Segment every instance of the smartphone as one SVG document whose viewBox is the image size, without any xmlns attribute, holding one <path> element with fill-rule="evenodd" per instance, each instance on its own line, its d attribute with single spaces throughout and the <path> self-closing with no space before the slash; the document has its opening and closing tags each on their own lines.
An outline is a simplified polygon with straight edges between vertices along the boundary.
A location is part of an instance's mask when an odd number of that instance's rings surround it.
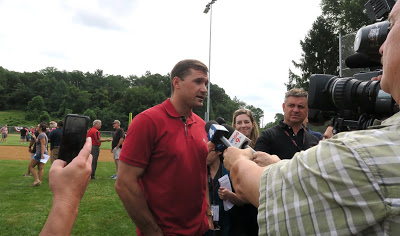
<svg viewBox="0 0 400 236">
<path fill-rule="evenodd" d="M 89 121 L 89 117 L 75 114 L 68 114 L 65 118 L 63 127 L 63 131 L 61 143 L 59 151 L 59 159 L 66 161 L 68 165 L 79 153 L 85 144 Z"/>
</svg>

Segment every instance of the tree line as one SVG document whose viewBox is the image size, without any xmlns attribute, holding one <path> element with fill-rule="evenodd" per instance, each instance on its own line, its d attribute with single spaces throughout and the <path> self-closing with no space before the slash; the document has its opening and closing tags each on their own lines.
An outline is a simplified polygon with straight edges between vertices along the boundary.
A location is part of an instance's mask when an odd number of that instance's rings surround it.
<svg viewBox="0 0 400 236">
<path fill-rule="evenodd" d="M 369 18 L 364 6 L 369 0 L 321 0 L 320 6 L 322 10 L 321 15 L 317 17 L 308 33 L 303 40 L 300 41 L 300 45 L 303 51 L 299 62 L 292 60 L 294 67 L 300 70 L 301 74 L 297 74 L 289 69 L 289 80 L 285 84 L 288 90 L 295 87 L 303 88 L 308 91 L 309 79 L 312 74 L 324 74 L 339 75 L 339 35 L 353 34 L 363 26 L 368 25 L 372 23 Z"/>
<path fill-rule="evenodd" d="M 123 128 L 127 129 L 129 113 L 133 113 L 133 117 L 145 110 L 162 102 L 170 96 L 171 88 L 169 75 L 153 74 L 149 71 L 140 77 L 133 75 L 126 77 L 119 75 L 106 75 L 99 69 L 92 73 L 75 70 L 70 72 L 58 70 L 51 66 L 36 72 L 16 72 L 0 67 L 0 110 L 16 109 L 25 111 L 25 120 L 38 121 L 62 120 L 68 113 L 88 115 L 92 121 L 96 119 L 102 120 L 104 130 L 112 130 L 111 123 L 116 119 L 121 120 Z M 221 116 L 229 123 L 232 119 L 233 112 L 240 108 L 251 109 L 258 123 L 263 116 L 262 109 L 249 105 L 235 97 L 232 99 L 226 94 L 224 89 L 215 84 L 210 84 L 210 120 Z M 206 107 L 205 103 L 203 107 L 194 109 L 196 114 L 204 118 Z"/>
</svg>

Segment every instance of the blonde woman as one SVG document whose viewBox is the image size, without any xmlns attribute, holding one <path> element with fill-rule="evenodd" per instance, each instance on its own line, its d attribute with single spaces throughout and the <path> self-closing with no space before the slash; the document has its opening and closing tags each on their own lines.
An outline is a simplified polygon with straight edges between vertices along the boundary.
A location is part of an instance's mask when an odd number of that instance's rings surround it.
<svg viewBox="0 0 400 236">
<path fill-rule="evenodd" d="M 257 139 L 259 135 L 259 132 L 257 124 L 251 111 L 247 109 L 238 109 L 238 110 L 234 112 L 232 121 L 233 121 L 232 125 L 234 129 L 240 132 L 245 135 L 245 136 L 251 140 L 250 147 L 254 148 Z"/>
</svg>

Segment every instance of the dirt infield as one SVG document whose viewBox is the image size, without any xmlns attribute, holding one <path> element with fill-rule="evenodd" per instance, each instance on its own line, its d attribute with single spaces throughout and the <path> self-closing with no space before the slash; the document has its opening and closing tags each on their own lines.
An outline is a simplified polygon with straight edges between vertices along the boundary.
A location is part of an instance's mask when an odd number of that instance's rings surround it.
<svg viewBox="0 0 400 236">
<path fill-rule="evenodd" d="M 30 160 L 30 155 L 28 151 L 28 147 L 20 146 L 2 146 L 4 145 L 0 146 L 0 159 L 19 160 Z M 114 161 L 111 151 L 107 149 L 101 149 L 98 161 Z"/>
</svg>

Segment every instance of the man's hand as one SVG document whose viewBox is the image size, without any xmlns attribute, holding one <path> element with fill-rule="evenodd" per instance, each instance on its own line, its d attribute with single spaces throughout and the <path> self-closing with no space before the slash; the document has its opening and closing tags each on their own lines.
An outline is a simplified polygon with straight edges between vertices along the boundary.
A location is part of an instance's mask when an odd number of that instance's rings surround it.
<svg viewBox="0 0 400 236">
<path fill-rule="evenodd" d="M 41 236 L 64 235 L 70 235 L 72 231 L 78 212 L 79 203 L 85 192 L 90 180 L 92 158 L 91 152 L 92 142 L 90 137 L 89 137 L 77 157 L 71 161 L 67 167 L 65 161 L 58 159 L 54 161 L 49 172 L 49 184 L 53 194 L 53 203 L 52 208 L 45 224 L 40 234 Z"/>
<path fill-rule="evenodd" d="M 63 201 L 73 206 L 78 206 L 80 201 L 83 196 L 85 192 L 90 179 L 92 159 L 91 150 L 92 145 L 91 138 L 87 138 L 84 146 L 76 158 L 73 159 L 67 167 L 66 162 L 62 160 L 58 159 L 54 161 L 49 172 L 49 184 L 54 196 L 53 199 L 54 201 L 58 200 Z"/>
<path fill-rule="evenodd" d="M 267 153 L 258 151 L 255 153 L 253 153 L 253 161 L 259 165 L 260 167 L 264 167 L 275 163 L 281 160 L 277 155 L 271 155 Z"/>
<path fill-rule="evenodd" d="M 239 160 L 243 159 L 252 160 L 252 151 L 250 148 L 244 149 L 239 149 L 235 147 L 228 147 L 224 152 L 223 157 L 224 155 L 224 165 L 227 170 L 230 171 L 231 168 L 234 163 Z"/>
</svg>

